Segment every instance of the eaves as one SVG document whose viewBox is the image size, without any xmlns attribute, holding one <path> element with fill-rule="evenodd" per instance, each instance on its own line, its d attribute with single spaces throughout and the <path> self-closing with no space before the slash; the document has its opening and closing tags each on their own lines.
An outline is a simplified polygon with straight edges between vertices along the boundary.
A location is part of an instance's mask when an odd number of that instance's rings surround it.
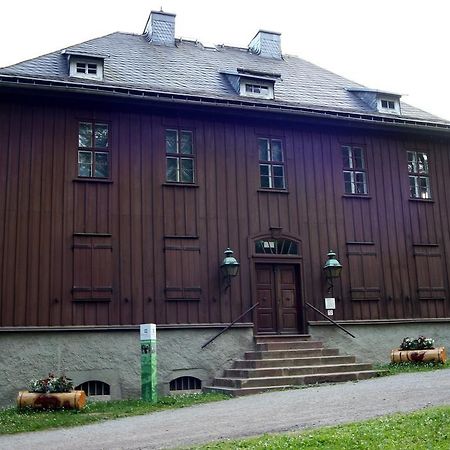
<svg viewBox="0 0 450 450">
<path fill-rule="evenodd" d="M 387 116 L 328 109 L 313 108 L 273 101 L 253 101 L 247 98 L 234 99 L 204 95 L 157 91 L 158 90 L 113 85 L 89 83 L 89 84 L 71 81 L 28 77 L 0 74 L 0 88 L 9 89 L 29 89 L 57 93 L 75 93 L 99 97 L 106 97 L 141 101 L 152 101 L 160 103 L 176 103 L 180 105 L 187 105 L 201 107 L 211 107 L 225 109 L 236 112 L 241 111 L 260 113 L 276 113 L 285 115 L 301 117 L 305 119 L 321 119 L 359 124 L 365 127 L 375 127 L 379 129 L 401 129 L 442 133 L 449 134 L 450 130 L 450 123 L 398 117 L 385 117 Z"/>
</svg>

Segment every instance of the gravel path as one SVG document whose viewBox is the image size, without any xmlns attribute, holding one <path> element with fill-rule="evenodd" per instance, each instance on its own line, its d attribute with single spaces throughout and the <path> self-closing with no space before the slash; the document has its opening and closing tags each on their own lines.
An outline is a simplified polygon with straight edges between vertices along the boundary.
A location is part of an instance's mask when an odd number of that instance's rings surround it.
<svg viewBox="0 0 450 450">
<path fill-rule="evenodd" d="M 270 432 L 283 432 L 368 419 L 395 412 L 407 412 L 434 405 L 450 405 L 450 369 L 430 372 L 398 375 L 348 383 L 269 393 L 239 398 L 181 409 L 160 412 L 143 416 L 132 417 L 74 428 L 20 434 L 0 437 L 0 449 L 17 450 L 62 449 L 66 450 L 117 449 L 160 449 L 194 445 L 220 439 L 245 437 Z"/>
</svg>

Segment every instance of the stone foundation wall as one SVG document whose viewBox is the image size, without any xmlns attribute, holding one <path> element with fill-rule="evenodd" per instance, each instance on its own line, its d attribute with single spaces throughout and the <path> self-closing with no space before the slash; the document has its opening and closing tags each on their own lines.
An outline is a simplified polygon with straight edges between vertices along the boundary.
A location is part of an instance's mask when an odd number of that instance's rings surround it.
<svg viewBox="0 0 450 450">
<path fill-rule="evenodd" d="M 386 363 L 390 362 L 390 354 L 392 349 L 397 348 L 405 337 L 417 338 L 420 334 L 435 339 L 435 346 L 442 346 L 446 347 L 448 353 L 450 349 L 450 321 L 446 322 L 438 322 L 385 323 L 361 324 L 341 324 L 357 338 L 352 338 L 343 331 L 334 326 L 326 324 L 310 324 L 309 332 L 313 339 L 322 340 L 327 347 L 339 348 L 342 354 L 349 354 L 357 356 L 359 361 L 378 363 Z"/>
<path fill-rule="evenodd" d="M 13 406 L 18 391 L 26 388 L 29 381 L 35 378 L 42 378 L 52 371 L 57 375 L 64 373 L 77 385 L 89 380 L 98 380 L 108 383 L 111 388 L 111 399 L 140 398 L 140 356 L 139 329 L 134 330 L 88 331 L 0 331 L 0 407 Z M 233 359 L 242 357 L 244 352 L 253 349 L 253 327 L 231 328 L 203 350 L 201 347 L 207 340 L 218 332 L 220 328 L 157 329 L 158 389 L 161 396 L 169 393 L 169 384 L 172 379 L 184 376 L 193 376 L 202 380 L 202 385 L 208 384 L 214 377 L 220 375 L 225 367 L 230 366 Z"/>
</svg>

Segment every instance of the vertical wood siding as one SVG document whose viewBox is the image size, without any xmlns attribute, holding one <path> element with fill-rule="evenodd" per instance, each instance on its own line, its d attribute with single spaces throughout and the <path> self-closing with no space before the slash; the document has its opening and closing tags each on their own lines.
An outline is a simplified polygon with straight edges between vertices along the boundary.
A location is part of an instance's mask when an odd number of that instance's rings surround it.
<svg viewBox="0 0 450 450">
<path fill-rule="evenodd" d="M 253 236 L 269 236 L 273 230 L 300 241 L 300 289 L 303 299 L 322 309 L 327 287 L 321 269 L 329 249 L 335 250 L 344 268 L 336 285 L 337 307 L 335 319 L 364 319 L 438 317 L 450 317 L 448 293 L 450 270 L 450 197 L 446 188 L 450 171 L 450 142 L 395 134 L 357 131 L 270 122 L 235 120 L 182 114 L 171 116 L 150 109 L 140 113 L 121 108 L 52 106 L 1 102 L 0 111 L 0 326 L 93 325 L 155 323 L 228 323 L 252 305 L 255 263 Z M 112 297 L 85 301 L 72 291 L 78 263 L 74 263 L 74 235 L 105 235 L 112 244 Z M 76 180 L 78 120 L 105 121 L 110 125 L 111 183 Z M 165 183 L 165 158 L 164 129 L 176 126 L 193 130 L 196 186 L 176 186 Z M 260 191 L 257 137 L 274 137 L 283 141 L 287 192 Z M 368 197 L 344 196 L 341 150 L 343 144 L 362 146 L 366 156 Z M 432 202 L 409 200 L 406 150 L 410 149 L 429 153 Z M 225 291 L 219 269 L 224 249 L 230 246 L 241 263 L 240 274 Z"/>
</svg>

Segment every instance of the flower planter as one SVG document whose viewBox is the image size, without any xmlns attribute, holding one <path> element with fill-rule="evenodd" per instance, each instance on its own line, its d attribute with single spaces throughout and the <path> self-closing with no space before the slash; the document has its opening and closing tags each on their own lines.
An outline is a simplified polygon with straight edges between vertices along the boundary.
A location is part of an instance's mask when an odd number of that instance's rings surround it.
<svg viewBox="0 0 450 450">
<path fill-rule="evenodd" d="M 391 363 L 408 362 L 438 362 L 445 363 L 446 359 L 447 360 L 445 347 L 437 347 L 432 349 L 416 350 L 400 350 L 396 349 L 391 351 Z"/>
<path fill-rule="evenodd" d="M 17 405 L 19 409 L 28 407 L 34 409 L 81 409 L 86 405 L 86 393 L 82 390 L 73 390 L 73 391 L 62 393 L 35 393 L 27 391 L 20 391 L 17 397 Z"/>
</svg>

